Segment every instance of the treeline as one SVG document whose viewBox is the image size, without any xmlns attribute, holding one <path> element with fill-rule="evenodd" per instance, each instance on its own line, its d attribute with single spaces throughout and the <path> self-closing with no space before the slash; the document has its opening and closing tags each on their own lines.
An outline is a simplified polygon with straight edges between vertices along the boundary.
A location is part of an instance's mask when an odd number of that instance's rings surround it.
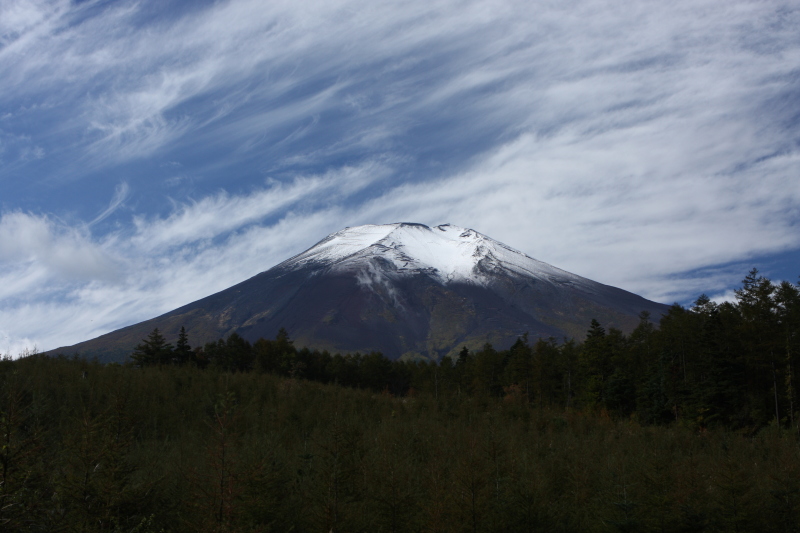
<svg viewBox="0 0 800 533">
<path fill-rule="evenodd" d="M 34 356 L 0 364 L 0 531 L 156 533 L 289 532 L 610 532 L 796 532 L 800 523 L 800 456 L 797 434 L 787 429 L 768 430 L 751 437 L 720 428 L 698 431 L 676 424 L 655 427 L 584 411 L 534 406 L 518 393 L 494 399 L 491 394 L 420 393 L 408 398 L 256 372 L 225 372 L 185 365 L 140 368 L 93 363 L 78 359 Z"/>
<path fill-rule="evenodd" d="M 787 281 L 777 285 L 754 270 L 747 275 L 733 302 L 718 304 L 701 295 L 690 309 L 674 305 L 656 326 L 644 312 L 637 328 L 629 335 L 593 320 L 583 341 L 521 338 L 507 350 L 497 350 L 488 344 L 476 351 L 462 350 L 457 359 L 444 358 L 438 364 L 425 361 L 390 361 L 379 353 L 341 355 L 295 347 L 284 329 L 275 340 L 260 339 L 252 344 L 235 333 L 225 339 L 191 350 L 183 329 L 174 350 L 156 329 L 131 356 L 136 365 L 185 364 L 231 372 L 260 372 L 307 379 L 405 396 L 425 392 L 438 398 L 489 397 L 505 398 L 541 407 L 604 412 L 616 417 L 633 417 L 646 424 L 664 424 L 676 421 L 695 428 L 717 425 L 754 432 L 771 423 L 796 428 L 798 407 L 797 374 L 800 363 L 800 289 Z"/>
</svg>

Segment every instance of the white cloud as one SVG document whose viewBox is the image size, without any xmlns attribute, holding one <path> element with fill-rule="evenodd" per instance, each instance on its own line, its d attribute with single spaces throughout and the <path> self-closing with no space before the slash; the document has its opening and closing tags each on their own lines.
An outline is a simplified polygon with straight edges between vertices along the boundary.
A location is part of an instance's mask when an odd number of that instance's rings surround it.
<svg viewBox="0 0 800 533">
<path fill-rule="evenodd" d="M 113 258 L 108 254 L 82 229 L 59 224 L 47 217 L 18 212 L 11 212 L 0 216 L 0 265 L 7 265 L 17 277 L 20 272 L 45 268 L 47 276 L 73 281 L 92 279 L 112 280 L 117 276 L 118 267 Z M 11 294 L 18 294 L 31 289 L 30 283 L 5 284 L 12 287 Z M 38 275 L 33 279 L 41 279 Z"/>
<path fill-rule="evenodd" d="M 114 195 L 108 207 L 93 220 L 88 224 L 91 226 L 105 219 L 115 212 L 124 202 L 130 194 L 130 186 L 125 182 L 121 182 L 115 189 Z"/>
<path fill-rule="evenodd" d="M 47 19 L 48 14 L 63 8 L 63 2 L 20 0 L 5 0 L 0 6 L 0 47 L 8 45 Z"/>
<path fill-rule="evenodd" d="M 389 169 L 379 162 L 369 162 L 357 167 L 345 167 L 319 176 L 299 177 L 287 185 L 275 181 L 270 188 L 256 191 L 248 195 L 232 196 L 224 191 L 180 207 L 167 218 L 149 219 L 138 217 L 134 220 L 137 230 L 131 241 L 137 249 L 152 251 L 166 246 L 187 244 L 202 239 L 209 239 L 261 220 L 301 201 L 309 203 L 318 202 L 322 199 L 326 202 L 344 199 L 373 183 L 380 181 L 388 175 Z"/>
</svg>

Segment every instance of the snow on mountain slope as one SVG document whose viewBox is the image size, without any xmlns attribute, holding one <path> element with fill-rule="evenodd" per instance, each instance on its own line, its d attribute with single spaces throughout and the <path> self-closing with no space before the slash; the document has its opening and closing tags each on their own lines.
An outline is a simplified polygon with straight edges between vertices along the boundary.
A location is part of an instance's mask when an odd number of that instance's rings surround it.
<svg viewBox="0 0 800 533">
<path fill-rule="evenodd" d="M 412 223 L 395 223 L 382 225 L 367 225 L 348 228 L 330 235 L 306 251 L 284 262 L 280 267 L 293 270 L 309 265 L 327 266 L 336 271 L 371 268 L 373 258 L 378 258 L 390 261 L 398 273 L 426 273 L 443 283 L 460 282 L 483 284 L 489 280 L 488 274 L 499 269 L 518 275 L 585 286 L 595 283 L 532 258 L 476 231 L 448 224 L 433 227 Z"/>
</svg>

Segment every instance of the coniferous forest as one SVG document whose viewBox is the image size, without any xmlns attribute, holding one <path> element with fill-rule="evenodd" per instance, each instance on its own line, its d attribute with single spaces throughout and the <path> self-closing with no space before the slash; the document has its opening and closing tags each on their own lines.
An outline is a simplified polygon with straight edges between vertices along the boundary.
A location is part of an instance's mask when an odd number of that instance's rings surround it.
<svg viewBox="0 0 800 533">
<path fill-rule="evenodd" d="M 716 304 L 703 295 L 688 309 L 676 305 L 656 323 L 643 313 L 639 326 L 628 335 L 593 321 L 582 340 L 523 338 L 504 351 L 488 346 L 439 362 L 387 360 L 380 353 L 336 355 L 294 346 L 287 331 L 251 344 L 236 334 L 196 348 L 183 330 L 177 339 L 167 339 L 156 329 L 134 350 L 129 363 L 103 365 L 76 357 L 34 355 L 0 361 L 0 529 L 8 531 L 228 532 L 485 531 L 800 531 L 800 444 L 797 372 L 800 355 L 800 288 L 790 283 L 775 284 L 751 271 L 731 303 Z"/>
</svg>

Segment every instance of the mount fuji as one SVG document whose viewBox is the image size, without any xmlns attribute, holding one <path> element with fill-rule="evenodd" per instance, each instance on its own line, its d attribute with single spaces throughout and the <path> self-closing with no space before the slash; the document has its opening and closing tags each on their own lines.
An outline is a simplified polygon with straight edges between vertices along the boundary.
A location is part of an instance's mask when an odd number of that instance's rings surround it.
<svg viewBox="0 0 800 533">
<path fill-rule="evenodd" d="M 165 314 L 52 353 L 78 353 L 104 361 L 122 361 L 147 334 L 157 327 L 172 342 L 183 325 L 193 346 L 236 333 L 249 340 L 274 337 L 283 326 L 297 345 L 340 353 L 378 351 L 390 358 L 422 358 L 436 360 L 456 354 L 464 345 L 473 349 L 488 342 L 502 349 L 527 332 L 530 338 L 583 338 L 593 317 L 606 326 L 631 331 L 638 322 L 641 311 L 649 311 L 655 321 L 669 308 L 626 291 L 586 279 L 537 260 L 473 230 L 446 224 L 433 227 L 414 223 L 356 226 L 331 234 L 307 250 L 239 284 Z"/>
</svg>

